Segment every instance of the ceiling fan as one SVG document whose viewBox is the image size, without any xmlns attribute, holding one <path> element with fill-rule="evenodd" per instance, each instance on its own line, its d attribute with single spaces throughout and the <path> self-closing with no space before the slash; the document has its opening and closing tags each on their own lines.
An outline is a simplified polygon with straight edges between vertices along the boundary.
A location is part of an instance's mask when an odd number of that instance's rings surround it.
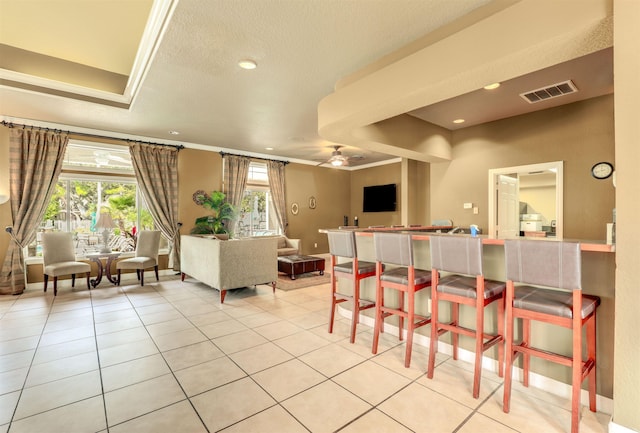
<svg viewBox="0 0 640 433">
<path fill-rule="evenodd" d="M 321 162 L 318 166 L 325 164 L 329 164 L 335 167 L 348 166 L 350 160 L 363 159 L 363 156 L 358 156 L 354 155 L 354 156 L 343 155 L 339 149 L 344 146 L 335 145 L 337 146 L 333 146 L 334 150 L 331 155 L 330 158 L 325 161 Z"/>
</svg>

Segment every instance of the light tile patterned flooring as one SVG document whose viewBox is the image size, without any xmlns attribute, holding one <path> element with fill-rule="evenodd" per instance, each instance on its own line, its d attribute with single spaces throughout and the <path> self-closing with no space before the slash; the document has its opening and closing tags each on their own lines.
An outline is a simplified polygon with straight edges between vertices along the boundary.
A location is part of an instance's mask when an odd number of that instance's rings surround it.
<svg viewBox="0 0 640 433">
<path fill-rule="evenodd" d="M 349 321 L 339 317 L 332 335 L 327 332 L 330 297 L 328 285 L 272 294 L 269 286 L 230 291 L 223 306 L 218 302 L 218 292 L 198 282 L 168 277 L 157 283 L 116 287 L 104 283 L 94 290 L 61 288 L 56 298 L 33 288 L 19 296 L 0 296 L 0 433 L 145 432 L 370 432 L 569 432 L 570 402 L 547 393 L 514 384 L 511 414 L 501 411 L 502 380 L 491 372 L 484 372 L 479 400 L 471 398 L 472 366 L 438 353 L 438 364 L 433 381 L 426 378 L 427 349 L 415 346 L 410 369 L 403 366 L 404 344 L 394 336 L 384 334 L 378 355 L 371 355 L 372 330 L 361 324 L 355 345 L 348 342 Z M 583 408 L 581 432 L 606 432 L 609 416 Z"/>
</svg>

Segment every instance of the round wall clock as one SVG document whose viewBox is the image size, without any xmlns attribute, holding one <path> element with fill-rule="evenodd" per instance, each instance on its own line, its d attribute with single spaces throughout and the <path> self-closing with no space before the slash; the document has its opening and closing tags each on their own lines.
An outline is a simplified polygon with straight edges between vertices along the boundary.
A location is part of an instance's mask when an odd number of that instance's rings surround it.
<svg viewBox="0 0 640 433">
<path fill-rule="evenodd" d="M 614 169 L 612 164 L 608 162 L 599 162 L 594 164 L 591 169 L 591 173 L 593 177 L 600 180 L 609 178 L 613 173 Z"/>
</svg>

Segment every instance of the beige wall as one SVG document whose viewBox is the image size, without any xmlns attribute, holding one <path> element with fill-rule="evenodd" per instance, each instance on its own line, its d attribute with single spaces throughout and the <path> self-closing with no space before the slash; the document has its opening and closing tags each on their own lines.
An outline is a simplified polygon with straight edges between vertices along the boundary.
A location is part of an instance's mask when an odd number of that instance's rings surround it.
<svg viewBox="0 0 640 433">
<path fill-rule="evenodd" d="M 222 186 L 222 159 L 220 153 L 190 149 L 184 149 L 179 152 L 178 163 L 179 201 L 179 221 L 183 224 L 180 231 L 181 234 L 189 234 L 190 230 L 194 227 L 196 218 L 206 215 L 208 211 L 194 202 L 192 197 L 196 190 L 203 190 L 208 193 L 221 190 Z"/>
<path fill-rule="evenodd" d="M 401 187 L 401 163 L 391 164 L 353 171 L 351 173 L 351 193 L 349 211 L 350 224 L 353 224 L 354 216 L 358 217 L 360 227 L 367 227 L 371 225 L 383 225 L 388 226 L 398 224 L 402 224 L 401 210 L 402 206 Z M 396 197 L 397 201 L 396 212 L 363 212 L 363 187 L 375 185 L 392 184 L 393 182 L 397 185 Z"/>
<path fill-rule="evenodd" d="M 336 227 L 343 224 L 343 215 L 349 215 L 349 202 L 351 193 L 350 184 L 350 171 L 291 163 L 287 165 L 285 170 L 286 186 L 286 196 L 289 226 L 287 232 L 288 237 L 302 239 L 302 254 L 328 253 L 328 247 L 327 236 L 318 232 L 318 229 Z M 292 215 L 291 210 L 291 203 L 297 203 L 299 208 L 299 215 Z M 316 208 L 312 210 L 309 206 L 309 197 L 316 197 Z"/>
<path fill-rule="evenodd" d="M 633 0 L 614 0 L 614 72 L 616 93 L 615 98 L 616 169 L 617 177 L 616 199 L 617 219 L 615 323 L 614 405 L 613 422 L 640 433 L 640 321 L 638 310 L 640 303 L 640 274 L 637 269 L 640 262 L 640 231 L 637 226 L 640 221 L 640 128 L 639 118 L 640 106 L 640 53 L 637 48 L 640 37 L 640 2 Z"/>
<path fill-rule="evenodd" d="M 453 161 L 431 164 L 431 218 L 451 218 L 456 225 L 479 224 L 485 231 L 488 227 L 488 184 L 487 173 L 489 169 L 562 160 L 564 164 L 564 238 L 604 240 L 606 223 L 611 221 L 614 204 L 614 190 L 611 180 L 597 181 L 590 174 L 590 167 L 597 161 L 614 161 L 614 129 L 613 94 L 551 109 L 467 128 L 454 132 L 453 139 Z M 470 202 L 479 207 L 479 215 L 474 215 L 471 210 L 463 209 L 463 202 Z"/>
</svg>

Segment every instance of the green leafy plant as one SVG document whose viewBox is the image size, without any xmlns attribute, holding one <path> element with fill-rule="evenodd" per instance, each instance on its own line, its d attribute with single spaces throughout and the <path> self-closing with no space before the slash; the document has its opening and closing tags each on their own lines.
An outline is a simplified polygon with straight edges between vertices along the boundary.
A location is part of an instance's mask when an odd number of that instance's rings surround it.
<svg viewBox="0 0 640 433">
<path fill-rule="evenodd" d="M 191 234 L 231 234 L 228 227 L 230 222 L 236 218 L 236 211 L 234 207 L 225 200 L 225 194 L 219 191 L 213 191 L 210 195 L 200 189 L 193 194 L 193 201 L 199 205 L 212 212 L 212 214 L 200 217 L 195 220 L 195 225 L 191 231 Z"/>
</svg>

